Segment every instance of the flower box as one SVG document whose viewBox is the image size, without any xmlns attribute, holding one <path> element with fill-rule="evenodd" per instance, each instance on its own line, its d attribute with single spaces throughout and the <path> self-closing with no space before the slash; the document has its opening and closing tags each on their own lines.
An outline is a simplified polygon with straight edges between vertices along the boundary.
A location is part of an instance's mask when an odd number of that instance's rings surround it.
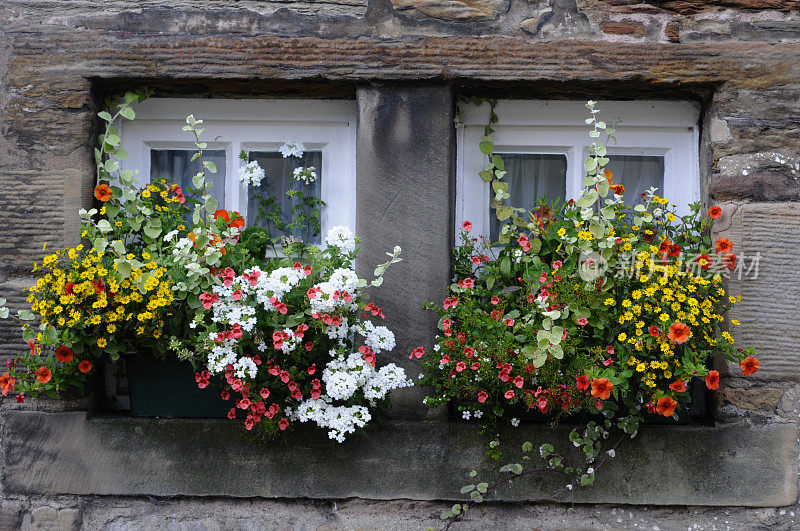
<svg viewBox="0 0 800 531">
<path fill-rule="evenodd" d="M 131 416 L 139 417 L 224 418 L 233 405 L 221 399 L 218 388 L 213 384 L 201 390 L 195 382 L 195 372 L 190 363 L 173 358 L 161 359 L 149 353 L 138 353 L 125 357 L 129 392 Z"/>
</svg>

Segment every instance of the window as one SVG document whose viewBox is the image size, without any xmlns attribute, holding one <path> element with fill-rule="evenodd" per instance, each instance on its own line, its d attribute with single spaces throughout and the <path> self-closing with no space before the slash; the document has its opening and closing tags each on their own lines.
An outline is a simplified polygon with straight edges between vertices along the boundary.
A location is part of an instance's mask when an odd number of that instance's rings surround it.
<svg viewBox="0 0 800 531">
<path fill-rule="evenodd" d="M 258 196 L 266 198 L 273 194 L 282 210 L 283 222 L 291 220 L 292 199 L 286 196 L 285 191 L 297 182 L 290 178 L 294 165 L 314 166 L 318 179 L 306 191 L 322 199 L 326 205 L 321 212 L 321 234 L 337 224 L 355 228 L 355 142 L 356 104 L 350 101 L 280 100 L 223 100 L 154 98 L 136 106 L 136 120 L 122 124 L 120 134 L 123 146 L 131 156 L 123 164 L 123 168 L 139 170 L 140 185 L 144 186 L 153 179 L 166 178 L 183 187 L 191 185 L 191 179 L 201 166 L 198 160 L 190 161 L 194 152 L 193 136 L 181 130 L 187 115 L 204 120 L 202 138 L 208 145 L 203 157 L 216 163 L 217 174 L 207 174 L 207 179 L 212 182 L 211 191 L 221 208 L 240 212 L 249 226 L 266 224 L 258 218 Z M 243 150 L 263 168 L 266 175 L 258 188 L 240 184 L 238 170 L 242 163 L 238 156 Z M 278 150 L 287 140 L 304 143 L 305 152 L 301 159 L 284 158 Z M 310 239 L 310 243 L 319 242 L 318 237 Z"/>
<path fill-rule="evenodd" d="M 589 115 L 582 101 L 563 101 L 505 100 L 498 102 L 496 110 L 499 120 L 493 135 L 495 153 L 500 154 L 504 160 L 510 196 L 505 204 L 529 209 L 543 197 L 550 201 L 577 198 L 585 172 L 583 163 L 591 142 L 584 119 Z M 679 211 L 688 212 L 688 205 L 700 198 L 698 137 L 699 107 L 691 102 L 653 101 L 630 101 L 626 102 L 598 102 L 597 108 L 601 110 L 600 119 L 607 121 L 620 120 L 615 135 L 617 142 L 606 145 L 610 161 L 606 168 L 614 173 L 614 182 L 625 184 L 625 201 L 632 204 L 638 201 L 638 195 L 651 187 L 657 187 L 660 193 L 679 205 Z M 499 231 L 499 224 L 489 206 L 492 194 L 489 185 L 478 176 L 488 161 L 478 148 L 489 115 L 485 105 L 480 107 L 469 106 L 464 109 L 463 126 L 458 130 L 456 228 L 465 220 L 471 220 L 478 233 L 487 235 L 495 242 Z"/>
</svg>

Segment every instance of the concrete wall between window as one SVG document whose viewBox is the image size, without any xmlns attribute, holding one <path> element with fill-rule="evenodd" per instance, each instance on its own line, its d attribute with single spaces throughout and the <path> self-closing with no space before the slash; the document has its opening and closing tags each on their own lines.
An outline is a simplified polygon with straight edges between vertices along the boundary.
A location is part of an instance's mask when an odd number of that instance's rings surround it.
<svg viewBox="0 0 800 531">
<path fill-rule="evenodd" d="M 79 208 L 92 204 L 93 172 L 91 152 L 99 101 L 111 91 L 148 84 L 161 96 L 241 98 L 290 97 L 353 99 L 358 105 L 356 229 L 364 239 L 363 264 L 374 264 L 394 243 L 403 246 L 405 261 L 393 268 L 380 295 L 389 326 L 402 333 L 391 359 L 416 376 L 420 368 L 407 357 L 412 346 L 431 342 L 436 319 L 420 307 L 424 300 L 441 300 L 449 275 L 449 249 L 453 242 L 455 153 L 454 105 L 460 95 L 542 99 L 668 99 L 697 101 L 701 105 L 700 184 L 704 200 L 724 206 L 715 230 L 731 239 L 741 255 L 762 254 L 759 279 L 731 282 L 730 291 L 743 294 L 734 316 L 742 322 L 736 339 L 758 349 L 762 370 L 746 381 L 720 359 L 724 378 L 717 400 L 717 426 L 645 428 L 594 488 L 576 494 L 577 512 L 521 504 L 545 492 L 546 483 L 518 483 L 499 498 L 513 502 L 482 522 L 518 522 L 523 516 L 547 526 L 658 524 L 657 514 L 676 527 L 700 521 L 709 526 L 797 526 L 797 417 L 800 406 L 800 287 L 798 280 L 800 211 L 800 4 L 794 0 L 759 1 L 479 0 L 328 0 L 324 1 L 110 0 L 99 9 L 81 1 L 37 2 L 6 0 L 0 7 L 0 288 L 13 310 L 22 308 L 33 261 L 41 260 L 45 241 L 51 249 L 76 243 Z M 261 447 L 248 442 L 237 426 L 216 421 L 142 420 L 95 416 L 85 411 L 54 411 L 49 404 L 0 405 L 1 527 L 76 526 L 126 525 L 138 510 L 154 525 L 250 526 L 243 498 L 255 514 L 272 511 L 301 526 L 367 526 L 409 528 L 434 524 L 443 499 L 455 499 L 465 471 L 482 453 L 470 428 L 429 414 L 421 403 L 423 389 L 396 394 L 391 424 L 338 448 L 323 441 Z M 343 502 L 341 513 L 325 501 L 319 518 L 308 516 L 308 499 L 337 500 L 345 498 L 417 500 L 385 503 L 393 521 L 367 503 Z M 19 332 L 11 321 L 0 322 L 0 353 L 21 352 Z M 228 516 L 204 512 L 196 498 L 209 496 Z M 538 439 L 546 428 L 530 426 L 513 436 Z"/>
</svg>

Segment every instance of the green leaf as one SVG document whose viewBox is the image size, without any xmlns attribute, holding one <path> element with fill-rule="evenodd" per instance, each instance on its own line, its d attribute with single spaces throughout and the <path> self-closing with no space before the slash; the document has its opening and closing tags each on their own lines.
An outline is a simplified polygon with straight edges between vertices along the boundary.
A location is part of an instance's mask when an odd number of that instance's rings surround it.
<svg viewBox="0 0 800 531">
<path fill-rule="evenodd" d="M 206 211 L 211 214 L 215 212 L 218 208 L 218 204 L 217 199 L 216 199 L 212 197 L 206 201 Z"/>
<path fill-rule="evenodd" d="M 112 228 L 108 220 L 104 219 L 102 219 L 97 222 L 97 226 L 99 230 L 103 233 L 111 232 Z"/>
<path fill-rule="evenodd" d="M 488 155 L 492 153 L 494 147 L 494 143 L 486 137 L 480 142 L 479 147 L 481 151 L 484 155 Z"/>
<path fill-rule="evenodd" d="M 124 107 L 119 111 L 120 115 L 129 120 L 134 120 L 135 118 L 135 114 L 134 110 L 130 107 Z"/>
<path fill-rule="evenodd" d="M 132 269 L 130 263 L 123 261 L 117 263 L 117 267 L 116 269 L 119 275 L 121 280 L 123 280 L 129 277 L 131 273 Z"/>
<path fill-rule="evenodd" d="M 194 175 L 192 179 L 193 186 L 196 188 L 202 188 L 205 182 L 204 174 L 203 173 L 199 173 L 195 175 Z"/>
<path fill-rule="evenodd" d="M 587 158 L 584 164 L 586 171 L 591 172 L 596 169 L 598 164 L 596 159 L 594 157 L 590 157 L 588 158 Z"/>
<path fill-rule="evenodd" d="M 95 250 L 99 253 L 103 253 L 105 250 L 108 244 L 108 240 L 104 238 L 97 238 L 93 240 L 93 246 Z"/>
<path fill-rule="evenodd" d="M 466 485 L 461 488 L 460 491 L 463 494 L 465 494 L 474 490 L 475 490 L 475 485 Z"/>
<path fill-rule="evenodd" d="M 112 117 L 109 112 L 105 111 L 102 111 L 98 113 L 98 117 L 108 122 L 112 122 Z"/>
<path fill-rule="evenodd" d="M 9 309 L 6 307 L 0 307 L 0 319 L 4 319 L 8 317 L 9 315 Z"/>
<path fill-rule="evenodd" d="M 492 156 L 492 162 L 497 169 L 500 170 L 504 170 L 504 163 L 501 157 L 500 156 L 496 154 Z"/>
<path fill-rule="evenodd" d="M 203 166 L 207 169 L 212 173 L 216 173 L 217 171 L 216 165 L 211 161 L 204 161 Z"/>
<path fill-rule="evenodd" d="M 148 236 L 153 239 L 157 239 L 160 235 L 162 231 L 160 227 L 157 227 L 149 225 L 144 227 L 144 233 Z"/>
<path fill-rule="evenodd" d="M 479 173 L 480 176 L 483 181 L 487 182 L 491 182 L 493 179 L 493 175 L 491 170 L 484 170 Z"/>
<path fill-rule="evenodd" d="M 499 221 L 503 221 L 508 219 L 513 213 L 513 207 L 506 205 L 498 205 L 496 208 L 496 215 Z"/>
<path fill-rule="evenodd" d="M 372 281 L 371 280 L 371 285 L 375 287 L 378 287 L 382 285 L 384 277 L 381 276 Z"/>
<path fill-rule="evenodd" d="M 29 310 L 20 310 L 17 314 L 18 318 L 24 321 L 33 321 L 35 318 L 34 314 Z"/>
<path fill-rule="evenodd" d="M 511 272 L 511 261 L 508 257 L 504 257 L 500 263 L 500 271 L 503 276 L 506 277 L 510 276 Z"/>
</svg>

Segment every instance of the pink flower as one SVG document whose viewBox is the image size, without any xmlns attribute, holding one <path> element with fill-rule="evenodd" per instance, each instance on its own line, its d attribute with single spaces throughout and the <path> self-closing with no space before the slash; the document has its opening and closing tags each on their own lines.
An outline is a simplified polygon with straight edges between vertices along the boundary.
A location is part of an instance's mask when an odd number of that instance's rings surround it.
<svg viewBox="0 0 800 531">
<path fill-rule="evenodd" d="M 245 272 L 242 276 L 249 282 L 252 287 L 255 287 L 260 276 L 260 271 L 254 271 L 250 273 Z"/>
<path fill-rule="evenodd" d="M 506 399 L 510 399 L 514 397 L 515 395 L 515 391 L 513 390 L 508 390 L 504 395 L 504 396 Z"/>
<path fill-rule="evenodd" d="M 613 364 L 613 359 L 609 357 L 609 358 L 603 361 L 603 365 L 606 366 L 611 366 L 609 365 Z"/>
<path fill-rule="evenodd" d="M 237 289 L 233 291 L 232 295 L 232 299 L 235 301 L 239 301 L 241 298 L 243 294 L 243 292 L 239 289 Z"/>
<path fill-rule="evenodd" d="M 207 292 L 203 292 L 199 297 L 199 298 L 204 309 L 210 309 L 214 303 L 218 301 L 218 294 L 211 294 Z"/>
<path fill-rule="evenodd" d="M 475 362 L 472 363 L 471 368 L 473 370 L 478 370 L 480 367 L 480 362 L 475 361 Z"/>
<path fill-rule="evenodd" d="M 610 345 L 608 347 L 607 345 L 606 351 L 609 355 L 613 355 L 615 352 L 614 346 Z"/>
<path fill-rule="evenodd" d="M 577 323 L 581 326 L 585 326 L 587 323 L 588 325 L 588 319 L 582 317 L 577 320 Z"/>
<path fill-rule="evenodd" d="M 468 221 L 470 220 L 465 220 L 462 224 L 463 229 L 464 229 L 468 232 L 472 230 L 473 226 L 472 222 Z"/>
<path fill-rule="evenodd" d="M 270 395 L 270 393 L 269 389 L 265 388 L 262 388 L 260 391 L 260 395 L 263 399 L 267 399 Z"/>
<path fill-rule="evenodd" d="M 518 388 L 522 388 L 524 383 L 524 379 L 520 376 L 518 376 L 513 379 L 513 384 Z"/>
<path fill-rule="evenodd" d="M 491 304 L 494 305 L 495 305 L 499 304 L 500 300 L 498 296 L 493 296 L 491 299 Z"/>
<path fill-rule="evenodd" d="M 231 286 L 235 278 L 235 271 L 230 267 L 226 267 L 223 272 L 220 276 L 223 280 L 223 285 L 227 287 Z"/>
<path fill-rule="evenodd" d="M 483 403 L 485 403 L 488 398 L 488 393 L 487 393 L 484 391 L 480 391 L 478 394 L 478 402 Z"/>
<path fill-rule="evenodd" d="M 287 314 L 288 309 L 287 308 L 286 304 L 282 302 L 276 297 L 272 297 L 271 296 L 270 301 L 274 308 L 280 313 L 284 315 Z"/>
<path fill-rule="evenodd" d="M 425 353 L 425 349 L 422 345 L 413 349 L 411 354 L 408 359 L 412 359 L 415 357 L 420 360 Z"/>
<path fill-rule="evenodd" d="M 440 364 L 443 365 L 447 365 L 450 361 L 450 359 L 448 355 L 444 355 L 440 361 Z"/>
<path fill-rule="evenodd" d="M 231 408 L 227 414 L 228 418 L 232 420 L 236 418 L 236 412 L 235 408 Z"/>
<path fill-rule="evenodd" d="M 280 378 L 283 383 L 288 383 L 290 379 L 290 374 L 286 371 L 281 371 L 280 374 Z"/>
<path fill-rule="evenodd" d="M 459 281 L 458 284 L 462 289 L 470 289 L 474 287 L 474 281 L 473 279 L 469 277 Z"/>
<path fill-rule="evenodd" d="M 505 318 L 504 321 L 503 321 L 506 326 L 510 327 L 514 326 L 515 321 L 514 320 L 509 318 Z"/>
<path fill-rule="evenodd" d="M 465 370 L 466 369 L 466 365 L 465 362 L 461 361 L 456 364 L 456 369 L 454 369 L 458 372 L 461 372 Z"/>
<path fill-rule="evenodd" d="M 458 304 L 458 299 L 454 297 L 453 297 L 445 299 L 443 305 L 443 309 L 455 308 Z"/>
<path fill-rule="evenodd" d="M 306 276 L 309 276 L 312 272 L 313 269 L 311 265 L 307 265 L 303 267 L 303 271 Z"/>
<path fill-rule="evenodd" d="M 558 260 L 557 260 L 552 263 L 553 270 L 554 269 L 560 269 L 563 265 L 562 261 Z"/>
<path fill-rule="evenodd" d="M 289 421 L 285 418 L 283 418 L 278 421 L 278 426 L 281 431 L 285 430 L 289 425 Z"/>
</svg>

